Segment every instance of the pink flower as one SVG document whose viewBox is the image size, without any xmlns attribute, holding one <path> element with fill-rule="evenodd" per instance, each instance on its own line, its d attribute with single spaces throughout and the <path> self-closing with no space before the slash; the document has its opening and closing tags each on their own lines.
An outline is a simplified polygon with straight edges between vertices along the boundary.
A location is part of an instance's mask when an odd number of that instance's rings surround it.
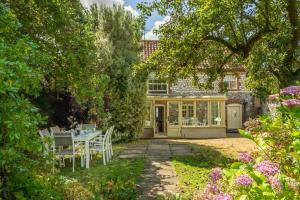
<svg viewBox="0 0 300 200">
<path fill-rule="evenodd" d="M 283 186 L 282 184 L 277 178 L 273 177 L 269 177 L 268 181 L 270 184 L 273 190 L 277 191 L 281 191 Z"/>
<path fill-rule="evenodd" d="M 253 161 L 253 158 L 251 154 L 247 152 L 240 152 L 238 156 L 238 160 L 245 163 L 249 163 Z"/>
<path fill-rule="evenodd" d="M 254 166 L 256 170 L 260 172 L 266 176 L 268 177 L 273 176 L 279 172 L 279 168 L 278 164 L 272 162 L 268 160 L 265 160 L 263 161 L 258 164 Z"/>
<path fill-rule="evenodd" d="M 220 194 L 216 195 L 215 200 L 232 200 L 232 197 L 229 195 L 225 193 L 221 192 Z"/>
<path fill-rule="evenodd" d="M 253 183 L 253 179 L 248 175 L 246 174 L 245 174 L 238 176 L 235 180 L 236 184 L 240 185 L 241 186 L 249 186 Z"/>
<path fill-rule="evenodd" d="M 288 95 L 299 95 L 300 93 L 300 86 L 291 86 L 287 87 L 281 90 L 281 94 Z"/>
<path fill-rule="evenodd" d="M 300 104 L 300 100 L 296 99 L 287 99 L 289 100 L 285 100 L 281 103 L 284 105 L 290 107 L 299 106 Z"/>
<path fill-rule="evenodd" d="M 210 173 L 209 176 L 211 181 L 215 182 L 221 179 L 222 179 L 222 169 L 220 168 L 213 168 Z"/>
<path fill-rule="evenodd" d="M 217 185 L 213 184 L 209 184 L 211 183 L 207 184 L 205 191 L 205 193 L 214 194 L 215 194 L 219 193 L 219 189 Z"/>
</svg>

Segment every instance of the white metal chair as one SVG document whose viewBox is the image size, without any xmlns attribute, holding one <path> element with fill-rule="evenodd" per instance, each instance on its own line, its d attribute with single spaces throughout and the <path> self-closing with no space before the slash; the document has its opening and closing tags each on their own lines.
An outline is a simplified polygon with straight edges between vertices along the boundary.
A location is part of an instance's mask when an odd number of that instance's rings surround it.
<svg viewBox="0 0 300 200">
<path fill-rule="evenodd" d="M 62 133 L 61 129 L 57 126 L 53 126 L 55 127 L 50 127 L 51 136 L 52 135 L 53 135 L 57 133 Z"/>
<path fill-rule="evenodd" d="M 110 130 L 111 128 L 110 133 L 108 137 L 108 148 L 109 158 L 111 159 L 113 155 L 112 140 L 112 135 L 114 130 L 114 126 L 110 127 Z"/>
<path fill-rule="evenodd" d="M 83 162 L 83 156 L 82 152 L 78 151 L 77 153 L 74 141 L 74 133 L 72 132 L 66 132 L 64 133 L 54 133 L 53 136 L 54 142 L 53 149 L 54 155 L 58 156 L 60 166 L 65 166 L 64 158 L 67 157 L 68 157 L 72 158 L 73 162 L 73 166 L 72 170 L 74 173 L 75 167 L 75 160 L 76 154 L 79 154 L 81 157 L 82 164 Z M 62 147 L 69 147 L 67 148 L 60 148 Z M 62 158 L 62 163 L 61 161 Z"/>
<path fill-rule="evenodd" d="M 107 161 L 108 162 L 111 157 L 109 153 L 111 151 L 109 146 L 109 142 L 110 136 L 112 132 L 112 127 L 106 131 L 106 132 L 104 136 L 103 135 L 99 135 L 97 138 L 97 140 L 92 141 L 90 144 L 90 149 L 91 153 L 96 152 L 102 153 L 103 160 L 103 164 L 106 165 Z"/>
</svg>

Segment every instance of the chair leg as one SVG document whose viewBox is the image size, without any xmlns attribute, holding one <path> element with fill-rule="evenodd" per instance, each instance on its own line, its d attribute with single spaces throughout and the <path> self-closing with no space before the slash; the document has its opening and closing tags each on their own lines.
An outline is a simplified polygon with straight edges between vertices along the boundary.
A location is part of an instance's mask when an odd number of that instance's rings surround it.
<svg viewBox="0 0 300 200">
<path fill-rule="evenodd" d="M 110 146 L 111 152 L 112 157 L 113 156 L 113 152 L 112 143 Z"/>
<path fill-rule="evenodd" d="M 105 159 L 106 155 L 105 157 L 106 152 L 104 151 L 102 152 L 103 160 L 103 164 L 106 165 L 106 157 Z"/>
<path fill-rule="evenodd" d="M 72 172 L 76 171 L 75 170 L 75 155 L 73 155 L 73 168 Z"/>
<path fill-rule="evenodd" d="M 106 150 L 108 150 L 109 158 L 111 159 L 112 158 L 111 151 L 110 147 L 108 145 L 108 149 Z"/>
<path fill-rule="evenodd" d="M 107 160 L 108 163 L 110 158 L 110 157 L 108 149 L 106 147 L 105 151 Z"/>
<path fill-rule="evenodd" d="M 81 154 L 81 167 L 85 166 L 84 165 L 84 154 Z"/>
</svg>

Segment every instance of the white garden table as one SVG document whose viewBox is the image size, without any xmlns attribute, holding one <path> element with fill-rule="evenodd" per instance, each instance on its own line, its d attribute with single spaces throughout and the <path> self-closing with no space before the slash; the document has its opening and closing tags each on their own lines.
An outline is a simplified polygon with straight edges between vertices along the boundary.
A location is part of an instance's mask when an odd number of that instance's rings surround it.
<svg viewBox="0 0 300 200">
<path fill-rule="evenodd" d="M 86 168 L 89 168 L 90 154 L 89 144 L 91 140 L 98 136 L 102 134 L 102 132 L 100 131 L 97 131 L 88 133 L 80 134 L 74 137 L 74 142 L 84 142 L 85 144 L 85 155 L 86 165 L 85 163 Z"/>
</svg>

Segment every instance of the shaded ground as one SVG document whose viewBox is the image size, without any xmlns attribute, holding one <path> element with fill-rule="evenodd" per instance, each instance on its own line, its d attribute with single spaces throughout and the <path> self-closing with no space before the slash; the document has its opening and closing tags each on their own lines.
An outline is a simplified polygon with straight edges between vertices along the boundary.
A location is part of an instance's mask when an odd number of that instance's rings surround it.
<svg viewBox="0 0 300 200">
<path fill-rule="evenodd" d="M 117 155 L 130 145 L 137 145 L 148 141 L 136 141 L 131 143 L 115 144 L 113 145 L 115 157 L 105 166 L 103 165 L 101 155 L 94 156 L 90 164 L 90 169 L 80 168 L 80 158 L 76 159 L 76 168 L 74 173 L 72 173 L 72 163 L 66 160 L 66 168 L 60 168 L 60 174 L 70 181 L 68 192 L 65 196 L 65 199 L 80 200 L 88 200 L 93 199 L 102 200 L 113 199 L 132 200 L 137 198 L 136 187 L 138 178 L 144 169 L 145 162 L 145 158 L 123 159 L 119 159 Z"/>
</svg>

